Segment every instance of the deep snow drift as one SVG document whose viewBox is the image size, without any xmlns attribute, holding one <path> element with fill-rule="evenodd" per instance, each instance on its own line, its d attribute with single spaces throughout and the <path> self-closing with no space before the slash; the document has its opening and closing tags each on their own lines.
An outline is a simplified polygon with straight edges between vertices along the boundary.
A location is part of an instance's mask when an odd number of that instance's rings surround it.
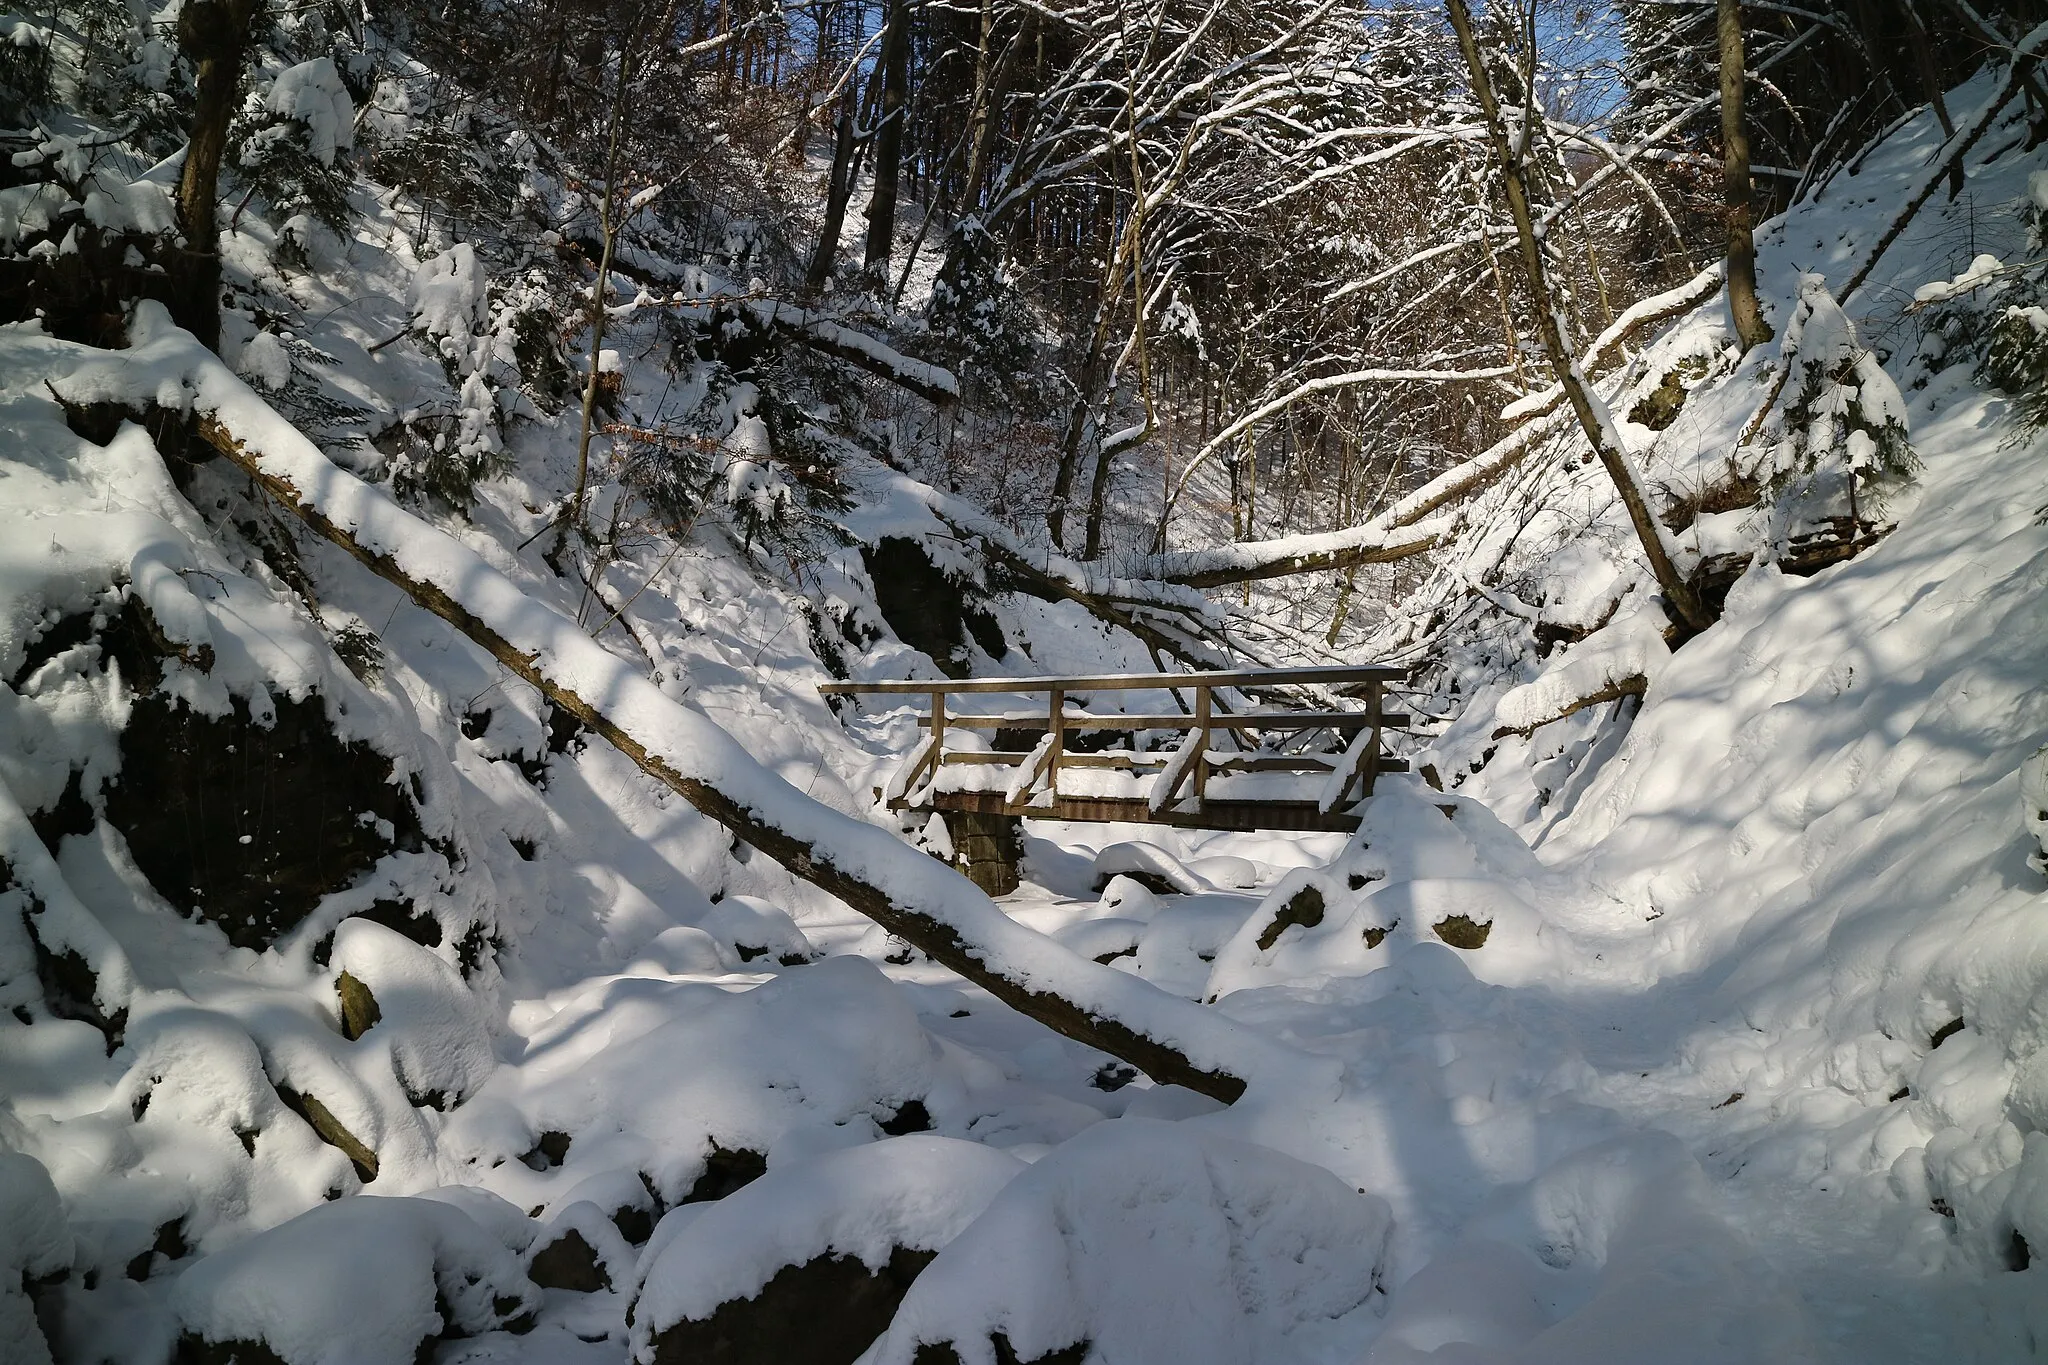
<svg viewBox="0 0 2048 1365">
<path fill-rule="evenodd" d="M 1387 779 L 1356 839 L 1034 826 L 1011 916 L 1068 946 L 1310 1054 L 1229 1107 L 1144 1080 L 1010 1012 L 732 840 L 601 743 L 566 731 L 485 655 L 324 544 L 266 556 L 275 514 L 216 462 L 174 477 L 140 426 L 81 437 L 42 382 L 56 348 L 31 325 L 0 333 L 0 1145 L 0 1353 L 141 1364 L 232 1342 L 298 1365 L 476 1361 L 654 1361 L 768 1329 L 745 1313 L 757 1298 L 795 1331 L 871 1323 L 867 1361 L 1329 1362 L 2005 1362 L 2048 1354 L 2048 903 L 2020 771 L 2048 734 L 2048 471 L 2035 430 L 1901 312 L 1858 299 L 1848 309 L 1881 334 L 1921 472 L 1882 542 L 1806 579 L 1756 566 L 1733 584 L 1722 623 L 1673 654 L 1635 612 L 1642 590 L 1576 541 L 1544 549 L 1542 608 L 1613 612 L 1587 639 L 1485 678 L 1428 744 L 1453 791 Z M 529 542 L 566 477 L 564 428 L 521 427 L 520 470 L 442 526 L 534 598 L 567 614 L 654 585 L 603 642 L 809 797 L 857 818 L 916 729 L 907 709 L 828 710 L 810 607 L 728 541 L 635 547 L 594 590 L 553 576 Z M 1762 264 L 1782 332 L 1803 283 L 1856 261 L 1936 140 L 1925 118 L 1768 233 Z M 2034 155 L 2010 126 L 1986 141 L 1965 203 L 1933 205 L 1877 272 L 1868 297 L 1898 300 L 1961 273 L 1950 231 L 1968 213 L 1980 249 L 2022 258 Z M 295 286 L 311 316 L 355 273 L 456 326 L 461 259 L 411 251 L 390 222 Z M 998 598 L 1003 645 L 1046 669 L 1143 666 L 1143 649 L 1036 598 Z M 1652 456 L 1670 479 L 1724 449 L 1761 396 L 1761 355 L 1698 386 Z M 209 790 L 293 792 L 290 809 L 197 807 L 185 840 L 158 839 L 138 773 L 196 774 L 223 752 L 260 771 Z M 844 652 L 859 673 L 934 669 L 880 621 L 859 553 L 846 551 L 812 585 L 869 632 Z M 317 334 L 365 393 L 447 381 L 344 315 Z M 944 535 L 901 478 L 873 466 L 852 476 L 863 534 Z M 1633 672 L 1646 694 L 1511 737 L 1493 734 Z M 265 845 L 299 839 L 347 853 L 273 892 Z M 1718 303 L 1671 329 L 1647 363 L 1720 350 Z M 1599 522 L 1598 486 L 1552 465 L 1582 524 Z M 370 661 L 331 648 L 354 626 L 380 641 Z M 267 387 L 278 357 L 255 344 L 242 369 Z"/>
</svg>

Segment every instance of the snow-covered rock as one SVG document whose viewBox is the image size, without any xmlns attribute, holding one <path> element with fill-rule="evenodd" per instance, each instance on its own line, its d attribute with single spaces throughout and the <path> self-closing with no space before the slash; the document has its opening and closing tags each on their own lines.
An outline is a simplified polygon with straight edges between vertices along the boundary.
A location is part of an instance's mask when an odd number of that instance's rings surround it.
<svg viewBox="0 0 2048 1365">
<path fill-rule="evenodd" d="M 335 932 L 330 961 L 338 980 L 344 973 L 367 997 L 371 1020 L 357 1046 L 387 1049 L 401 1084 L 416 1101 L 442 1109 L 458 1103 L 483 1083 L 495 1066 L 490 1030 L 484 1009 L 453 967 L 419 944 L 380 924 L 358 917 L 344 920 Z"/>
<path fill-rule="evenodd" d="M 833 1153 L 778 1170 L 702 1212 L 690 1207 L 668 1215 L 648 1249 L 634 1311 L 632 1358 L 643 1365 L 689 1360 L 709 1335 L 776 1346 L 760 1358 L 809 1359 L 817 1336 L 845 1337 L 856 1352 L 886 1325 L 917 1266 L 953 1241 L 1025 1167 L 1014 1158 L 977 1143 L 914 1134 Z"/>
<path fill-rule="evenodd" d="M 325 1205 L 196 1263 L 178 1278 L 171 1301 L 187 1333 L 208 1344 L 257 1344 L 288 1365 L 413 1365 L 423 1346 L 446 1334 L 470 1334 L 529 1322 L 540 1298 L 510 1248 L 458 1208 L 436 1199 L 356 1198 Z"/>
</svg>

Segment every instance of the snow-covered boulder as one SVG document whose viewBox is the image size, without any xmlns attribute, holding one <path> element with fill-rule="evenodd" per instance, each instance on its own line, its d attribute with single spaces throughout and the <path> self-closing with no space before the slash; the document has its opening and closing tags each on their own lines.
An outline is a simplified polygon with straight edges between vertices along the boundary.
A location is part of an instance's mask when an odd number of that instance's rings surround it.
<svg viewBox="0 0 2048 1365">
<path fill-rule="evenodd" d="M 773 1361 L 796 1365 L 848 1365 L 881 1334 L 911 1283 L 932 1257 L 969 1225 L 1025 1166 L 999 1150 L 960 1140 L 914 1134 L 844 1150 L 772 1172 L 744 1190 L 708 1208 L 678 1210 L 663 1221 L 643 1258 L 644 1273 L 633 1311 L 632 1359 L 639 1365 Z"/>
<path fill-rule="evenodd" d="M 961 1079 L 920 1023 L 912 1002 L 869 961 L 850 956 L 827 959 L 738 993 L 715 984 L 636 977 L 607 978 L 576 990 L 530 1038 L 523 1061 L 501 1065 L 470 1102 L 452 1112 L 441 1136 L 442 1151 L 490 1170 L 492 1185 L 524 1208 L 550 1204 L 585 1179 L 615 1170 L 644 1174 L 664 1206 L 727 1194 L 789 1151 L 873 1137 L 911 1101 L 921 1101 L 940 1124 L 968 1121 Z M 520 1163 L 538 1144 L 546 1158 Z"/>
<path fill-rule="evenodd" d="M 336 929 L 330 961 L 345 1008 L 354 1001 L 359 1012 L 351 1033 L 361 1033 L 360 1046 L 387 1048 L 398 1080 L 412 1100 L 441 1110 L 461 1101 L 487 1078 L 495 1065 L 489 1027 L 482 1007 L 454 968 L 433 953 L 386 926 L 359 917 L 345 920 Z"/>
<path fill-rule="evenodd" d="M 560 1211 L 536 1239 L 526 1269 L 531 1280 L 544 1287 L 589 1293 L 612 1288 L 626 1281 L 636 1260 L 623 1233 L 598 1204 L 587 1200 L 577 1200 Z"/>
<path fill-rule="evenodd" d="M 2048 746 L 2032 754 L 2022 765 L 2020 771 L 2020 794 L 2023 824 L 2038 851 L 2030 858 L 2038 870 L 2048 871 Z"/>
<path fill-rule="evenodd" d="M 1156 894 L 1192 894 L 1206 889 L 1205 883 L 1176 858 L 1154 844 L 1131 841 L 1109 844 L 1094 856 L 1094 867 L 1098 890 L 1107 885 L 1115 876 L 1124 876 L 1138 882 Z"/>
<path fill-rule="evenodd" d="M 816 953 L 788 913 L 771 903 L 754 896 L 732 894 L 724 897 L 699 919 L 699 927 L 736 955 L 737 963 L 772 963 L 788 966 L 809 962 Z"/>
<path fill-rule="evenodd" d="M 190 1342 L 259 1346 L 285 1365 L 413 1365 L 425 1345 L 441 1337 L 505 1328 L 515 1331 L 528 1324 L 541 1299 L 510 1247 L 457 1205 L 435 1199 L 355 1197 L 324 1205 L 191 1266 L 173 1286 L 171 1301 Z"/>
<path fill-rule="evenodd" d="M 0 1339 L 22 1365 L 46 1365 L 52 1357 L 24 1288 L 31 1283 L 63 1272 L 72 1262 L 72 1240 L 60 1199 L 48 1172 L 38 1161 L 24 1154 L 0 1150 L 0 1247 Z"/>
<path fill-rule="evenodd" d="M 873 1365 L 913 1365 L 949 1349 L 965 1365 L 1082 1358 L 1117 1365 L 1169 1360 L 1179 1365 L 1239 1365 L 1293 1359 L 1308 1336 L 1322 1340 L 1374 1315 L 1390 1216 L 1384 1200 L 1356 1192 L 1327 1171 L 1262 1147 L 1208 1133 L 1186 1124 L 1126 1118 L 1100 1124 L 1061 1145 L 1018 1178 L 924 1271 L 867 1360 Z"/>
</svg>

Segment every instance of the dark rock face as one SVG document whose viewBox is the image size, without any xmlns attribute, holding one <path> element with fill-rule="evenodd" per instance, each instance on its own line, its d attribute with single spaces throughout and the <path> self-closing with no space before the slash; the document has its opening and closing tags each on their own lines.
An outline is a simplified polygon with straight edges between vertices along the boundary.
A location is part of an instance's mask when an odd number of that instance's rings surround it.
<svg viewBox="0 0 2048 1365">
<path fill-rule="evenodd" d="M 850 1365 L 886 1330 L 906 1292 L 936 1253 L 897 1247 L 882 1270 L 872 1272 L 856 1257 L 826 1255 L 782 1269 L 752 1298 L 725 1302 L 706 1321 L 685 1320 L 662 1328 L 652 1336 L 654 1365 Z"/>
<path fill-rule="evenodd" d="M 903 537 L 885 537 L 862 554 L 874 587 L 877 606 L 893 631 L 905 643 L 929 655 L 949 677 L 966 677 L 965 642 L 969 633 L 986 654 L 1000 659 L 1007 649 L 999 623 L 976 599 L 979 595 L 971 585 L 950 577 L 936 566 L 917 542 Z"/>
<path fill-rule="evenodd" d="M 344 742 L 333 733 L 319 699 L 275 699 L 276 723 L 266 728 L 255 723 L 244 700 L 235 698 L 231 715 L 217 719 L 197 713 L 182 703 L 154 693 L 140 697 L 121 740 L 122 771 L 106 796 L 106 816 L 122 832 L 137 866 L 166 901 L 221 928 L 233 945 L 262 951 L 303 920 L 324 896 L 349 887 L 386 852 L 422 843 L 419 820 L 404 790 L 392 782 L 392 762 L 365 744 Z"/>
<path fill-rule="evenodd" d="M 756 1180 L 766 1173 L 766 1163 L 764 1154 L 745 1149 L 736 1150 L 714 1145 L 706 1160 L 706 1168 L 681 1202 L 686 1204 L 713 1201 L 724 1198 Z"/>
<path fill-rule="evenodd" d="M 904 1102 L 889 1118 L 878 1120 L 878 1126 L 886 1135 L 899 1136 L 930 1131 L 934 1125 L 926 1104 L 919 1098 Z"/>
<path fill-rule="evenodd" d="M 1085 1340 L 1035 1358 L 1029 1362 L 1022 1361 L 1006 1335 L 999 1332 L 990 1337 L 991 1348 L 998 1365 L 1082 1365 L 1091 1343 Z M 962 1358 L 952 1342 L 920 1343 L 913 1358 L 913 1365 L 961 1365 Z"/>
<path fill-rule="evenodd" d="M 589 1293 L 610 1289 L 611 1282 L 594 1249 L 579 1231 L 571 1229 L 534 1253 L 528 1268 L 528 1277 L 542 1287 Z"/>
<path fill-rule="evenodd" d="M 175 1357 L 176 1365 L 287 1365 L 272 1349 L 260 1341 L 240 1341 L 214 1342 L 188 1332 L 181 1337 Z"/>
</svg>

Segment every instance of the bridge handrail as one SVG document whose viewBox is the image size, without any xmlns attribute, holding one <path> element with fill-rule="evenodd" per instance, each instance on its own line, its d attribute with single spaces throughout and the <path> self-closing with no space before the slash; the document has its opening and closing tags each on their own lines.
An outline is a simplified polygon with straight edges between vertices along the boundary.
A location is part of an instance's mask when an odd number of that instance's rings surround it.
<svg viewBox="0 0 2048 1365">
<path fill-rule="evenodd" d="M 1408 670 L 1388 664 L 1267 669 L 1221 670 L 1203 672 L 913 680 L 837 681 L 817 685 L 821 695 L 968 693 L 1017 693 L 1271 686 L 1313 684 L 1340 686 L 1353 683 L 1388 682 L 1403 680 Z"/>
<path fill-rule="evenodd" d="M 1327 730 L 1352 737 L 1340 753 L 1290 761 L 1329 776 L 1314 806 L 1325 817 L 1344 804 L 1354 789 L 1370 796 L 1378 772 L 1395 769 L 1397 762 L 1379 752 L 1383 731 L 1408 728 L 1409 716 L 1383 709 L 1384 685 L 1406 677 L 1406 670 L 1384 665 L 1218 670 L 1205 672 L 843 682 L 819 684 L 821 695 L 886 694 L 929 697 L 930 715 L 919 722 L 929 735 L 888 780 L 880 796 L 891 809 L 913 808 L 932 798 L 944 767 L 966 763 L 1015 766 L 1018 771 L 1001 796 L 1004 812 L 1016 815 L 1034 807 L 1041 788 L 1057 809 L 1061 804 L 1058 781 L 1061 766 L 1089 766 L 1067 751 L 1067 735 L 1082 730 L 1186 729 L 1188 737 L 1164 762 L 1143 805 L 1149 819 L 1171 816 L 1185 787 L 1190 789 L 1197 813 L 1205 808 L 1210 773 L 1235 770 L 1237 763 L 1213 758 L 1209 748 L 1215 732 Z M 1364 708 L 1357 712 L 1324 710 L 1219 712 L 1214 690 L 1305 684 L 1361 687 Z M 1113 715 L 1067 710 L 1069 692 L 1160 690 L 1193 692 L 1193 713 L 1183 715 Z M 950 714 L 946 699 L 959 693 L 1046 694 L 1047 704 L 1042 712 L 995 715 Z M 1029 753 L 984 751 L 946 752 L 946 732 L 951 729 L 994 729 L 1045 735 Z"/>
</svg>

